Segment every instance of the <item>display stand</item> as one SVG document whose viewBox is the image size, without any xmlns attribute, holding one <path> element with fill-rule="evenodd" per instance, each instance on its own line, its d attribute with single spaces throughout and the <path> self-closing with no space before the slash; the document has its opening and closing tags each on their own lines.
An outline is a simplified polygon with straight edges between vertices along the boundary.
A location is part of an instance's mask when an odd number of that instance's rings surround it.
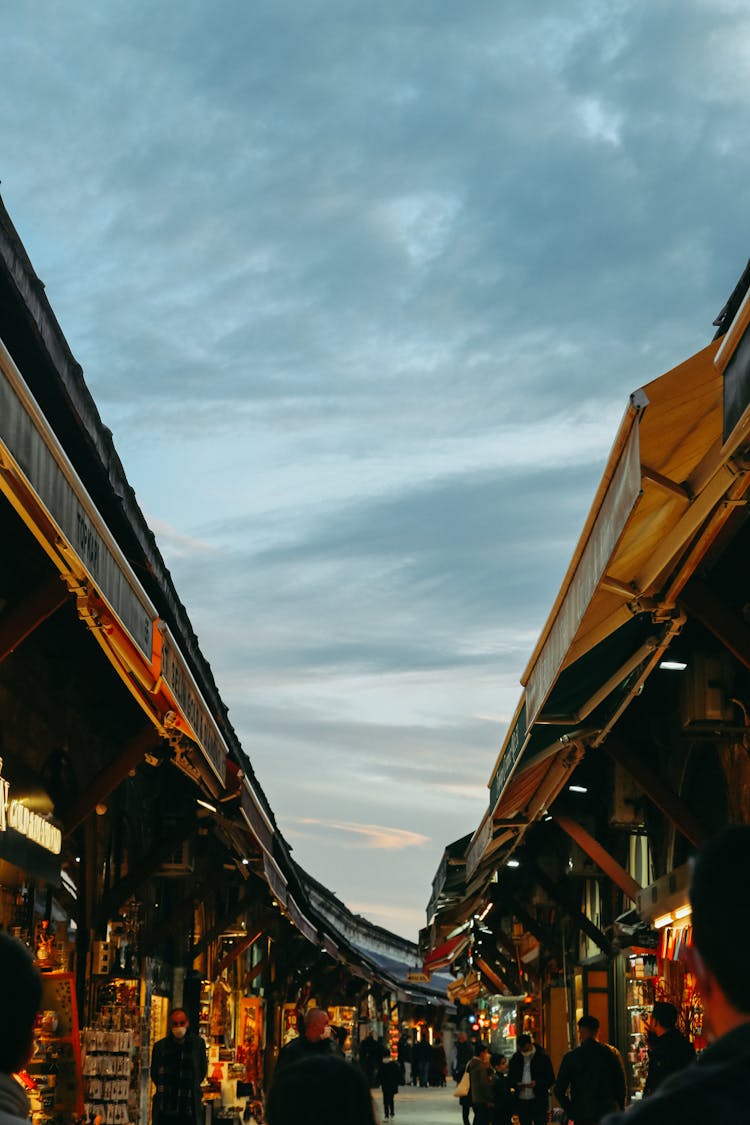
<svg viewBox="0 0 750 1125">
<path fill-rule="evenodd" d="M 95 983 L 92 1022 L 83 1032 L 84 1053 L 83 1072 L 85 1083 L 85 1105 L 87 1119 L 92 1122 L 99 1116 L 103 1125 L 135 1125 L 139 1118 L 139 1073 L 141 1038 L 140 980 L 126 978 L 106 978 Z"/>
<path fill-rule="evenodd" d="M 41 1009 L 35 1032 L 36 1052 L 26 1071 L 34 1081 L 36 1089 L 30 1092 L 33 1125 L 46 1125 L 53 1122 L 69 1123 L 80 1117 L 84 1111 L 81 1075 L 81 1056 L 74 974 L 49 972 L 42 975 Z"/>
<path fill-rule="evenodd" d="M 637 1099 L 642 1096 L 648 1072 L 647 1026 L 655 998 L 657 965 L 655 955 L 631 954 L 628 958 L 628 976 L 626 980 L 626 1002 L 629 1038 L 627 1051 L 631 1077 L 631 1096 Z"/>
</svg>

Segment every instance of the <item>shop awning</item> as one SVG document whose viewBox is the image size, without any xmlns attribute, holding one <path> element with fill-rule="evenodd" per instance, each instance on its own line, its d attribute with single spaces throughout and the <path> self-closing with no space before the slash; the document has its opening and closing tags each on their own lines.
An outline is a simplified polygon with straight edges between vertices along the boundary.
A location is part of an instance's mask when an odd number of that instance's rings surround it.
<svg viewBox="0 0 750 1125">
<path fill-rule="evenodd" d="M 725 520 L 732 504 L 750 484 L 728 463 L 734 444 L 722 448 L 722 377 L 714 362 L 720 343 L 716 342 L 632 395 L 579 542 L 557 598 L 522 680 L 525 689 L 510 725 L 490 783 L 490 811 L 495 825 L 519 816 L 528 820 L 556 795 L 576 762 L 562 753 L 566 742 L 603 736 L 630 699 L 635 684 L 648 674 L 679 625 L 675 607 L 680 590 L 696 565 L 697 551 L 705 551 Z M 488 826 L 477 832 L 467 854 L 467 881 L 480 869 L 495 832 Z M 664 620 L 654 623 L 656 609 Z"/>
<path fill-rule="evenodd" d="M 510 987 L 492 967 L 482 958 L 477 958 L 477 965 L 482 976 L 495 992 L 501 995 L 510 995 L 512 991 Z"/>
<path fill-rule="evenodd" d="M 527 722 L 531 725 L 543 709 L 559 673 L 632 618 L 648 600 L 661 597 L 670 578 L 686 561 L 685 556 L 708 518 L 721 508 L 715 528 L 716 535 L 727 516 L 723 500 L 746 488 L 728 463 L 739 436 L 722 446 L 723 379 L 714 362 L 720 341 L 715 342 L 634 394 L 617 437 L 581 537 L 551 613 L 521 681 L 526 687 Z M 702 552 L 711 543 L 701 542 Z"/>
<path fill-rule="evenodd" d="M 443 943 L 430 953 L 424 960 L 424 972 L 433 972 L 448 966 L 465 951 L 469 944 L 469 934 L 460 934 Z"/>
</svg>

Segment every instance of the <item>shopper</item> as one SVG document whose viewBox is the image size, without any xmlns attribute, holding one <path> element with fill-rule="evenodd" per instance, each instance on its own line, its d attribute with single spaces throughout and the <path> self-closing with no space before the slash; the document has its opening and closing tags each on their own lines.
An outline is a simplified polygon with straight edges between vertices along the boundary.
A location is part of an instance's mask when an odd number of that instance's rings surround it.
<svg viewBox="0 0 750 1125">
<path fill-rule="evenodd" d="M 333 1036 L 328 1014 L 323 1008 L 311 1008 L 305 1013 L 303 1034 L 292 1040 L 280 1051 L 276 1065 L 277 1071 L 311 1056 L 341 1056 L 337 1039 Z"/>
<path fill-rule="evenodd" d="M 576 1125 L 597 1125 L 605 1114 L 624 1107 L 626 1092 L 625 1075 L 617 1053 L 597 1040 L 600 1025 L 597 1018 L 590 1015 L 584 1015 L 578 1022 L 580 1046 L 566 1054 L 563 1058 L 554 1088 L 555 1095 L 563 1108 L 574 1120 Z"/>
<path fill-rule="evenodd" d="M 418 1040 L 413 1049 L 413 1065 L 416 1069 L 419 1087 L 425 1087 L 429 1085 L 429 1072 L 431 1057 L 431 1046 L 426 1036 Z"/>
<path fill-rule="evenodd" d="M 519 1117 L 520 1125 L 545 1125 L 549 1108 L 549 1091 L 555 1080 L 554 1070 L 550 1058 L 539 1045 L 533 1042 L 531 1035 L 524 1033 L 518 1037 L 516 1053 L 511 1058 L 508 1070 L 509 1083 L 516 1102 L 515 1111 Z"/>
<path fill-rule="evenodd" d="M 0 1125 L 28 1125 L 30 1110 L 28 1099 L 24 1089 L 11 1075 L 23 1069 L 31 1057 L 34 1044 L 34 1027 L 41 1000 L 41 980 L 28 949 L 16 940 L 0 932 L 0 992 L 3 998 L 3 1018 L 0 1036 Z"/>
<path fill-rule="evenodd" d="M 383 1052 L 381 1046 L 375 1038 L 373 1031 L 370 1029 L 360 1043 L 358 1056 L 360 1065 L 371 1088 L 377 1086 L 379 1069 L 383 1056 Z"/>
<path fill-rule="evenodd" d="M 200 1087 L 207 1071 L 207 1057 L 205 1043 L 201 1037 L 191 1032 L 188 1017 L 184 1009 L 176 1008 L 171 1011 L 169 1018 L 169 1034 L 155 1043 L 151 1058 L 150 1076 L 156 1088 L 152 1104 L 154 1125 L 199 1125 L 202 1119 L 202 1097 Z"/>
<path fill-rule="evenodd" d="M 471 1102 L 474 1112 L 473 1125 L 490 1125 L 490 1111 L 492 1103 L 492 1086 L 494 1075 L 490 1062 L 490 1053 L 487 1044 L 479 1043 L 476 1048 L 475 1057 L 467 1064 L 467 1072 L 470 1077 L 470 1090 Z"/>
<path fill-rule="evenodd" d="M 685 1125 L 747 1121 L 750 1102 L 750 962 L 747 956 L 747 934 L 750 930 L 750 897 L 745 892 L 750 861 L 750 825 L 728 827 L 710 840 L 699 852 L 693 864 L 690 894 L 694 943 L 684 953 L 702 996 L 704 1030 L 711 1042 L 696 1061 L 666 1079 L 652 1096 L 629 1108 L 626 1116 L 608 1116 L 605 1125 L 655 1125 L 673 1121 Z"/>
<path fill-rule="evenodd" d="M 434 1039 L 431 1049 L 429 1068 L 429 1085 L 435 1087 L 444 1087 L 446 1084 L 447 1070 L 447 1060 L 445 1050 L 442 1044 L 441 1036 L 437 1035 Z"/>
<path fill-rule="evenodd" d="M 369 1087 L 362 1071 L 338 1055 L 313 1054 L 276 1071 L 266 1101 L 265 1114 L 268 1125 L 331 1125 L 377 1125 Z"/>
<path fill-rule="evenodd" d="M 468 1063 L 473 1056 L 473 1050 L 465 1031 L 459 1031 L 458 1038 L 456 1044 L 452 1069 L 452 1075 L 457 1083 L 462 1076 Z"/>
<path fill-rule="evenodd" d="M 515 1099 L 511 1090 L 508 1072 L 508 1060 L 503 1054 L 493 1053 L 489 1059 L 494 1072 L 492 1087 L 491 1125 L 511 1125 L 513 1115 L 515 1111 Z"/>
<path fill-rule="evenodd" d="M 405 1030 L 401 1035 L 399 1039 L 397 1051 L 399 1065 L 401 1069 L 401 1085 L 412 1084 L 412 1042 Z"/>
<path fill-rule="evenodd" d="M 654 1004 L 649 1020 L 649 1056 L 648 1073 L 644 1091 L 645 1098 L 652 1095 L 665 1079 L 691 1063 L 695 1057 L 694 1047 L 686 1037 L 680 1033 L 676 1026 L 678 1013 L 676 1007 L 671 1003 L 659 1001 Z"/>
<path fill-rule="evenodd" d="M 401 1082 L 401 1071 L 397 1061 L 387 1057 L 382 1062 L 380 1068 L 380 1080 L 385 1118 L 393 1118 L 395 1111 L 394 1100 Z"/>
</svg>

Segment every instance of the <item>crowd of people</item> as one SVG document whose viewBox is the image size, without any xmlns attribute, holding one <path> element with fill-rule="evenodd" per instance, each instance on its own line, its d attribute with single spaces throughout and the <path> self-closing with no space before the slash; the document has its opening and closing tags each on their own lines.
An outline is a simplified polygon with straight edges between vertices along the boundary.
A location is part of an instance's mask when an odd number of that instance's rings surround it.
<svg viewBox="0 0 750 1125">
<path fill-rule="evenodd" d="M 738 892 L 750 867 L 750 826 L 733 826 L 718 834 L 700 851 L 693 864 L 690 896 L 693 916 L 693 942 L 686 954 L 702 995 L 704 1022 L 711 1043 L 696 1060 L 692 1047 L 677 1028 L 677 1011 L 671 1004 L 658 1002 L 651 1013 L 649 1072 L 643 1099 L 626 1108 L 626 1081 L 622 1059 L 614 1047 L 599 1041 L 597 1018 L 587 1014 L 578 1021 L 579 1045 L 564 1056 L 556 1076 L 546 1051 L 527 1034 L 518 1037 L 517 1050 L 509 1060 L 478 1042 L 473 1049 L 465 1034 L 458 1035 L 452 1076 L 468 1088 L 459 1087 L 463 1125 L 542 1125 L 547 1121 L 553 1092 L 564 1118 L 578 1125 L 652 1125 L 747 1121 L 750 1101 L 750 970 L 743 939 L 750 925 L 750 897 Z M 267 1125 L 376 1125 L 372 1091 L 381 1088 L 384 1119 L 394 1118 L 396 1093 L 402 1084 L 445 1086 L 448 1071 L 444 1047 L 437 1036 L 431 1045 L 401 1037 L 397 1060 L 371 1033 L 361 1041 L 357 1063 L 346 1062 L 326 1011 L 315 1007 L 307 1012 L 301 1034 L 281 1050 L 265 1108 Z M 14 938 L 0 932 L 0 986 L 6 1005 L 0 1042 L 0 1125 L 27 1125 L 29 1102 L 13 1075 L 24 1068 L 34 1050 L 34 1030 L 41 997 L 41 981 L 29 950 Z M 190 1029 L 187 1013 L 178 1007 L 171 1012 L 168 1035 L 154 1046 L 150 1068 L 155 1087 L 153 1110 L 155 1125 L 200 1125 L 200 1084 L 206 1072 L 205 1044 Z"/>
</svg>

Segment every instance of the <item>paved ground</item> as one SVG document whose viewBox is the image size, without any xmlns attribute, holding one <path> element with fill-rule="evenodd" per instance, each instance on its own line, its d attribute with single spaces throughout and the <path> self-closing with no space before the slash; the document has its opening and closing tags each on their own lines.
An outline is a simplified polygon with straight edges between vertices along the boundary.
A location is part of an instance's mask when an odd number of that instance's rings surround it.
<svg viewBox="0 0 750 1125">
<path fill-rule="evenodd" d="M 461 1110 L 458 1099 L 451 1096 L 455 1084 L 451 1080 L 446 1088 L 422 1088 L 407 1086 L 401 1087 L 395 1099 L 395 1110 L 394 1125 L 462 1125 Z M 376 1110 L 379 1121 L 383 1121 L 382 1096 L 379 1089 L 373 1091 Z"/>
</svg>

